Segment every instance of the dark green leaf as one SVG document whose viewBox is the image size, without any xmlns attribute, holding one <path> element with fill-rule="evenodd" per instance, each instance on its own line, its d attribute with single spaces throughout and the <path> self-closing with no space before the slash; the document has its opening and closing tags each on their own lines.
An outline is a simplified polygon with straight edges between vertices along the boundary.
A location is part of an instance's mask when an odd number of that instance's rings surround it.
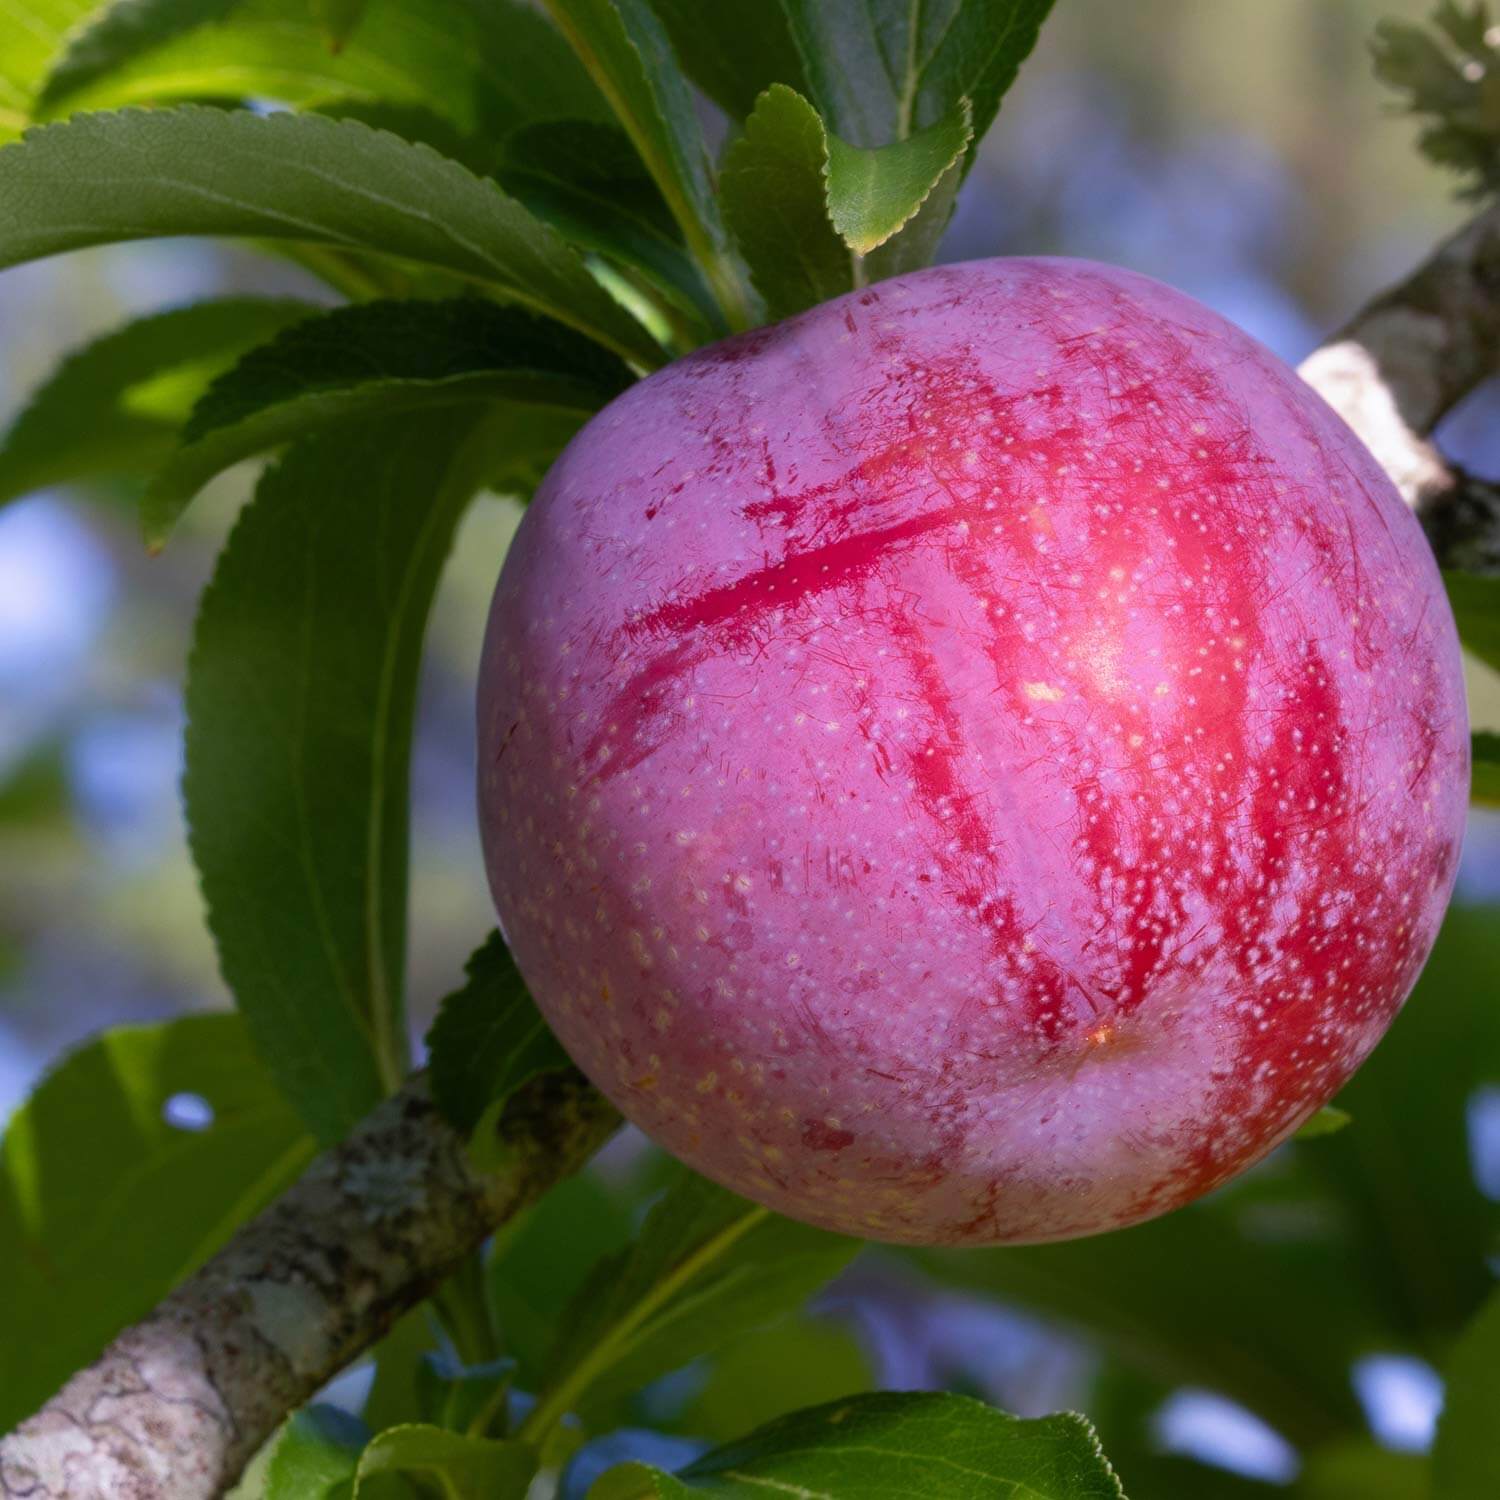
<svg viewBox="0 0 1500 1500">
<path fill-rule="evenodd" d="M 1432 1454 L 1432 1500 L 1477 1500 L 1500 1493 L 1500 1357 L 1500 1294 L 1492 1294 L 1453 1350 L 1446 1369 L 1446 1397 Z"/>
<path fill-rule="evenodd" d="M 782 0 L 806 69 L 812 96 L 832 132 L 856 146 L 878 147 L 902 140 L 950 115 L 964 97 L 972 102 L 975 142 L 984 136 L 1020 66 L 1031 51 L 1053 0 L 934 0 L 915 6 L 907 0 Z"/>
<path fill-rule="evenodd" d="M 413 1424 L 386 1429 L 370 1442 L 359 1461 L 355 1492 L 356 1500 L 367 1492 L 367 1480 L 376 1475 L 397 1473 L 421 1476 L 446 1500 L 524 1500 L 537 1466 L 536 1454 L 520 1443 L 465 1436 L 433 1426 Z"/>
<path fill-rule="evenodd" d="M 424 623 L 457 518 L 485 472 L 489 429 L 473 412 L 459 409 L 349 427 L 299 445 L 266 476 L 232 532 L 201 606 L 188 673 L 185 800 L 192 845 L 224 974 L 276 1079 L 322 1139 L 338 1139 L 399 1081 L 406 1067 L 403 1009 L 410 733 Z"/>
<path fill-rule="evenodd" d="M 522 1433 L 539 1438 L 566 1412 L 642 1386 L 740 1334 L 795 1308 L 846 1265 L 860 1247 L 859 1243 L 788 1220 L 735 1196 L 681 1168 L 675 1183 L 651 1210 L 634 1245 L 600 1263 L 564 1318 L 546 1386 Z"/>
<path fill-rule="evenodd" d="M 326 34 L 332 51 L 337 54 L 343 50 L 361 23 L 369 4 L 369 0 L 310 0 L 314 15 Z"/>
<path fill-rule="evenodd" d="M 962 100 L 936 124 L 879 150 L 851 146 L 832 135 L 828 143 L 828 205 L 834 227 L 853 251 L 864 256 L 886 243 L 913 218 L 945 175 L 959 163 L 972 135 L 968 100 Z"/>
<path fill-rule="evenodd" d="M 31 131 L 21 143 L 0 149 L 0 198 L 8 207 L 0 229 L 0 267 L 89 245 L 180 234 L 280 238 L 395 255 L 484 283 L 563 322 L 629 357 L 658 363 L 659 353 L 643 329 L 597 284 L 561 238 L 493 184 L 438 154 L 350 120 L 187 107 L 84 117 Z"/>
<path fill-rule="evenodd" d="M 345 1500 L 352 1495 L 357 1463 L 370 1434 L 365 1424 L 337 1407 L 317 1403 L 294 1414 L 276 1440 L 266 1475 L 263 1500 Z"/>
<path fill-rule="evenodd" d="M 334 57 L 310 0 L 120 0 L 77 36 L 45 86 L 43 113 L 206 98 L 271 99 L 306 109 L 351 99 L 427 108 L 464 134 L 497 137 L 526 121 L 564 117 L 607 120 L 610 110 L 558 34 L 543 17 L 519 0 L 369 0 L 359 27 Z"/>
<path fill-rule="evenodd" d="M 99 0 L 5 0 L 0 38 L 0 142 L 15 136 L 30 122 L 35 96 L 54 59 L 63 49 L 70 32 Z"/>
<path fill-rule="evenodd" d="M 0 503 L 45 487 L 108 476 L 149 474 L 170 452 L 181 424 L 209 381 L 250 347 L 315 310 L 310 304 L 286 300 L 238 298 L 205 302 L 134 321 L 72 354 L 32 396 L 0 443 Z"/>
<path fill-rule="evenodd" d="M 1302 1141 L 1314 1140 L 1342 1131 L 1352 1122 L 1352 1118 L 1345 1110 L 1332 1106 L 1324 1106 L 1306 1121 L 1295 1133 L 1295 1139 Z"/>
<path fill-rule="evenodd" d="M 1494 669 L 1500 670 L 1500 578 L 1450 571 L 1443 574 L 1444 582 L 1463 646 Z"/>
<path fill-rule="evenodd" d="M 849 251 L 829 220 L 827 178 L 830 141 L 814 107 L 790 88 L 779 84 L 767 90 L 725 156 L 721 176 L 723 211 L 772 319 L 782 319 L 852 289 L 853 267 Z"/>
<path fill-rule="evenodd" d="M 67 1057 L 12 1117 L 0 1145 L 0 1312 L 0 1429 L 7 1430 L 53 1393 L 66 1377 L 92 1360 L 107 1341 L 222 1245 L 232 1231 L 289 1184 L 311 1158 L 312 1144 L 255 1059 L 239 1016 L 217 1014 L 111 1030 Z M 212 1109 L 206 1129 L 171 1124 L 163 1110 L 177 1096 L 192 1096 Z"/>
<path fill-rule="evenodd" d="M 1067 1412 L 1031 1421 L 1015 1418 L 968 1397 L 936 1393 L 878 1393 L 835 1402 L 781 1419 L 691 1464 L 675 1478 L 640 1464 L 626 1464 L 606 1473 L 590 1491 L 590 1500 L 675 1500 L 701 1493 L 754 1500 L 781 1493 L 826 1500 L 1034 1500 L 1124 1500 L 1123 1492 L 1087 1421 Z"/>
<path fill-rule="evenodd" d="M 622 1249 L 631 1239 L 632 1225 L 628 1206 L 590 1171 L 560 1182 L 519 1220 L 495 1238 L 486 1272 L 490 1303 L 507 1351 L 518 1360 L 518 1382 L 525 1388 L 535 1390 L 543 1377 L 546 1357 L 568 1306 L 586 1280 L 599 1257 Z"/>
<path fill-rule="evenodd" d="M 799 1313 L 757 1330 L 736 1341 L 715 1358 L 705 1383 L 678 1424 L 683 1432 L 724 1442 L 796 1410 L 868 1392 L 876 1385 L 869 1359 L 850 1330 L 832 1321 Z"/>
<path fill-rule="evenodd" d="M 1454 1491 L 1450 1497 L 1430 1487 L 1428 1461 L 1420 1454 L 1394 1452 L 1368 1439 L 1356 1439 L 1317 1450 L 1307 1456 L 1301 1476 L 1293 1492 L 1295 1500 L 1457 1500 L 1491 1494 L 1486 1488 Z M 1265 1493 L 1268 1500 L 1286 1492 L 1272 1490 Z"/>
<path fill-rule="evenodd" d="M 55 825 L 67 815 L 72 805 L 65 756 L 65 742 L 44 741 L 6 769 L 0 779 L 0 831 L 11 832 L 20 829 L 44 829 Z"/>
<path fill-rule="evenodd" d="M 1471 801 L 1488 806 L 1500 806 L 1500 734 L 1479 731 L 1471 736 Z"/>
<path fill-rule="evenodd" d="M 736 269 L 730 261 L 713 185 L 711 167 L 690 88 L 677 63 L 667 34 L 646 0 L 547 0 L 547 7 L 608 100 L 660 190 L 689 247 L 730 315 L 743 323 L 749 316 Z"/>
<path fill-rule="evenodd" d="M 631 268 L 705 329 L 721 328 L 721 315 L 688 252 L 670 209 L 628 139 L 615 127 L 584 121 L 546 122 L 519 129 L 506 138 L 503 161 L 495 174 L 503 187 L 535 214 L 555 227 L 572 243 Z"/>
<path fill-rule="evenodd" d="M 489 1360 L 477 1365 L 463 1365 L 444 1349 L 427 1354 L 417 1369 L 418 1410 L 424 1421 L 454 1432 L 467 1432 L 474 1423 L 487 1427 L 507 1416 L 506 1402 L 516 1371 L 516 1362 L 508 1358 Z M 484 1436 L 484 1431 L 475 1431 L 473 1435 Z"/>
<path fill-rule="evenodd" d="M 782 7 L 773 0 L 679 0 L 649 0 L 666 29 L 685 71 L 704 93 L 737 120 L 749 115 L 760 93 L 774 83 L 785 84 L 802 93 L 808 94 L 803 67 Z"/>
<path fill-rule="evenodd" d="M 374 1377 L 362 1411 L 362 1417 L 368 1428 L 377 1432 L 409 1421 L 420 1409 L 422 1370 L 428 1356 L 441 1350 L 441 1342 L 433 1316 L 426 1303 L 399 1318 L 374 1350 Z"/>
<path fill-rule="evenodd" d="M 428 1037 L 433 1095 L 441 1110 L 461 1132 L 472 1134 L 488 1110 L 503 1106 L 516 1089 L 539 1073 L 571 1066 L 571 1062 L 537 1010 L 498 931 L 493 933 L 468 961 L 464 986 L 444 999 Z"/>
<path fill-rule="evenodd" d="M 383 301 L 342 308 L 300 323 L 250 353 L 212 385 L 193 409 L 178 447 L 147 492 L 142 513 L 148 542 L 160 545 L 197 489 L 228 466 L 336 422 L 505 400 L 592 414 L 633 380 L 626 364 L 574 331 L 519 309 L 467 297 L 442 301 Z"/>
</svg>

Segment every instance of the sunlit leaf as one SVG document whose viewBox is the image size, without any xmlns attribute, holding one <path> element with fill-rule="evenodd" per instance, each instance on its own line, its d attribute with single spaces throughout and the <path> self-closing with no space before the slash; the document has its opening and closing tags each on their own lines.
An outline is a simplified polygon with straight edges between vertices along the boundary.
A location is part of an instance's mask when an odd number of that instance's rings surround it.
<svg viewBox="0 0 1500 1500">
<path fill-rule="evenodd" d="M 236 298 L 207 301 L 134 321 L 71 354 L 30 398 L 0 442 L 0 503 L 46 487 L 107 477 L 147 475 L 169 454 L 192 405 L 213 378 L 249 348 L 316 310 L 311 304 L 287 300 Z"/>
<path fill-rule="evenodd" d="M 121 1328 L 139 1317 L 293 1179 L 312 1157 L 312 1143 L 253 1055 L 239 1016 L 216 1014 L 111 1030 L 68 1056 L 10 1119 L 0 1146 L 0 1314 L 0 1429 L 6 1430 L 40 1404 L 74 1371 L 90 1362 Z"/>
<path fill-rule="evenodd" d="M 590 1500 L 680 1500 L 698 1494 L 762 1500 L 769 1494 L 787 1494 L 825 1500 L 989 1500 L 1125 1500 L 1123 1492 L 1087 1421 L 1072 1413 L 1030 1420 L 1015 1418 L 968 1397 L 936 1393 L 879 1393 L 839 1401 L 788 1416 L 694 1462 L 674 1477 L 640 1464 L 627 1464 L 607 1472 L 590 1490 Z"/>
<path fill-rule="evenodd" d="M 649 336 L 602 290 L 559 236 L 490 182 L 427 149 L 347 119 L 186 107 L 88 116 L 30 131 L 22 142 L 0 150 L 0 198 L 8 208 L 0 227 L 0 267 L 91 245 L 164 236 L 205 235 L 280 238 L 397 256 L 489 285 L 623 353 L 652 363 L 659 357 Z"/>
</svg>

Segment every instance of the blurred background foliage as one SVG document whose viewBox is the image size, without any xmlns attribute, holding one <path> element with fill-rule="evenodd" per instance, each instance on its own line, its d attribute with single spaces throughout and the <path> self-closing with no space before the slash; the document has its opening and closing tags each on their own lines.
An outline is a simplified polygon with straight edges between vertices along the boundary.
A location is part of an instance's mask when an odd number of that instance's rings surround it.
<svg viewBox="0 0 1500 1500">
<path fill-rule="evenodd" d="M 1206 1203 L 1127 1233 L 1050 1248 L 908 1256 L 872 1249 L 813 1307 L 618 1405 L 623 1434 L 598 1445 L 574 1484 L 623 1455 L 669 1464 L 779 1412 L 872 1386 L 968 1390 L 1025 1415 L 1072 1405 L 1093 1416 L 1131 1494 L 1199 1499 L 1296 1493 L 1311 1500 L 1405 1500 L 1425 1492 L 1418 1454 L 1430 1444 L 1453 1340 L 1487 1296 L 1500 1263 L 1500 924 L 1500 820 L 1475 813 L 1454 910 L 1419 992 L 1385 1044 L 1340 1100 L 1355 1122 L 1336 1136 L 1295 1144 Z M 985 144 L 943 248 L 944 260 L 1026 252 L 1091 256 L 1147 272 L 1202 298 L 1293 361 L 1465 217 L 1453 186 L 1413 150 L 1414 129 L 1373 74 L 1369 45 L 1378 19 L 1421 20 L 1425 0 L 1063 0 Z M 0 509 L 0 1107 L 8 1111 L 70 1045 L 110 1024 L 226 1007 L 185 848 L 178 802 L 182 677 L 193 604 L 250 479 L 243 470 L 225 477 L 190 512 L 177 545 L 157 560 L 144 554 L 127 492 L 52 492 Z M 414 1034 L 492 922 L 472 812 L 472 691 L 485 609 L 519 506 L 492 496 L 470 512 L 436 606 L 415 755 L 411 983 Z M 7 415 L 68 350 L 136 315 L 235 290 L 329 299 L 303 270 L 249 252 L 181 242 L 81 253 L 0 276 L 0 408 Z M 591 1173 L 554 1194 L 493 1249 L 489 1290 L 524 1371 L 543 1330 L 611 1236 L 623 1239 L 660 1166 L 638 1140 L 622 1136 Z M 388 1342 L 379 1365 L 346 1376 L 344 1397 L 409 1414 L 432 1331 L 415 1315 Z M 1500 472 L 1500 399 L 1486 388 L 1451 417 L 1441 438 L 1461 461 Z M 1476 666 L 1471 681 L 1476 727 L 1500 728 L 1500 680 Z M 187 1088 L 170 1128 L 202 1126 Z"/>
</svg>

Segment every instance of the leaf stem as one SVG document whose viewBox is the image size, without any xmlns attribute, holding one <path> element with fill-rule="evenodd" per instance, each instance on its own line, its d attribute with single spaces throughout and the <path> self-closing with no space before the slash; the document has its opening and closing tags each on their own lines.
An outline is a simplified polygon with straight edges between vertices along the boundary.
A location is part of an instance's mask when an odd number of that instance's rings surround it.
<svg viewBox="0 0 1500 1500">
<path fill-rule="evenodd" d="M 753 315 L 748 292 L 726 249 L 711 232 L 688 201 L 670 163 L 663 161 L 654 143 L 593 48 L 572 21 L 567 7 L 558 0 L 544 0 L 545 8 L 611 108 L 664 197 L 673 216 L 680 227 L 689 250 L 704 273 L 733 333 L 752 327 Z"/>
<path fill-rule="evenodd" d="M 602 1339 L 548 1390 L 544 1390 L 515 1433 L 518 1440 L 539 1445 L 553 1425 L 572 1409 L 577 1399 L 618 1356 L 623 1346 L 649 1319 L 697 1275 L 770 1214 L 768 1209 L 755 1207 L 706 1240 L 654 1285 Z"/>
</svg>

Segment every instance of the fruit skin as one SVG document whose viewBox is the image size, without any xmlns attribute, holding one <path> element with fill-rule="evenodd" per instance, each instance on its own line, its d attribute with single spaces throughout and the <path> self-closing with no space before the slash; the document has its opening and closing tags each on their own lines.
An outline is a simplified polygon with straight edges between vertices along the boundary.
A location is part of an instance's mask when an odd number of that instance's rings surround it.
<svg viewBox="0 0 1500 1500">
<path fill-rule="evenodd" d="M 1468 740 L 1458 644 L 1440 579 L 1417 524 L 1359 440 L 1289 368 L 1204 306 L 1149 279 L 1091 262 L 1016 258 L 937 268 L 894 279 L 690 356 L 634 387 L 588 424 L 555 466 L 521 526 L 496 592 L 480 681 L 480 804 L 489 877 L 505 934 L 541 1008 L 583 1070 L 649 1135 L 702 1172 L 787 1214 L 868 1238 L 971 1245 L 1067 1238 L 1126 1225 L 1190 1201 L 1262 1156 L 1332 1095 L 1375 1045 L 1418 976 L 1452 887 L 1467 801 Z"/>
</svg>

